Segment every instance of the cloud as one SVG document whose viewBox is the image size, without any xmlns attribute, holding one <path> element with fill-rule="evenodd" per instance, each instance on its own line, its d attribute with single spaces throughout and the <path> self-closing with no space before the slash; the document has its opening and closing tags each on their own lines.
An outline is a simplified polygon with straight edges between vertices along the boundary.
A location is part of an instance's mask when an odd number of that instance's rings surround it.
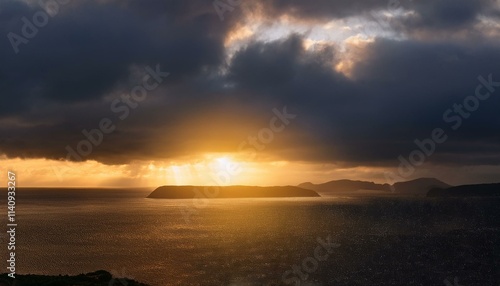
<svg viewBox="0 0 500 286">
<path fill-rule="evenodd" d="M 261 153 L 261 158 L 338 164 L 344 166 L 390 166 L 396 164 L 397 157 L 414 149 L 414 139 L 428 137 L 433 129 L 439 127 L 447 130 L 450 138 L 430 160 L 434 164 L 499 164 L 498 108 L 500 96 L 494 95 L 457 130 L 452 132 L 442 117 L 445 111 L 475 92 L 479 75 L 490 75 L 500 82 L 500 43 L 477 29 L 474 43 L 463 38 L 421 38 L 414 33 L 423 30 L 432 33 L 474 28 L 479 15 L 487 14 L 492 1 L 423 1 L 403 7 L 411 13 L 390 25 L 406 32 L 406 37 L 399 39 L 377 37 L 358 46 L 353 53 L 343 51 L 343 43 L 330 42 L 317 49 L 305 49 L 307 35 L 279 35 L 275 41 L 259 41 L 253 38 L 228 54 L 227 37 L 245 24 L 247 10 L 227 12 L 224 22 L 220 20 L 211 3 L 206 1 L 131 1 L 78 1 L 64 8 L 26 44 L 21 45 L 19 54 L 15 54 L 7 38 L 0 42 L 0 151 L 9 157 L 58 159 L 66 157 L 66 146 L 75 147 L 84 137 L 80 131 L 96 128 L 102 118 L 111 118 L 117 127 L 86 159 L 108 164 L 123 164 L 135 160 L 167 160 L 209 152 L 235 152 L 241 142 L 267 124 L 273 108 L 287 107 L 298 118 Z M 300 21 L 320 22 L 355 16 L 363 18 L 371 11 L 387 8 L 387 1 L 272 1 L 260 2 L 262 15 L 269 18 L 285 15 Z M 112 102 L 135 86 L 144 74 L 144 67 L 158 65 L 171 74 L 161 86 L 148 94 L 148 98 L 123 121 L 111 109 Z M 30 17 L 41 8 L 16 1 L 2 1 L 0 34 L 21 33 L 22 17 Z M 338 68 L 348 53 L 349 73 Z"/>
<path fill-rule="evenodd" d="M 418 28 L 447 29 L 447 30 L 452 29 L 461 28 L 474 23 L 477 19 L 478 15 L 489 13 L 495 5 L 495 1 L 489 0 L 470 1 L 468 0 L 443 0 L 439 1 L 424 1 L 415 3 L 413 10 L 415 13 L 413 17 L 410 17 L 406 23 L 409 28 L 418 29 Z"/>
<path fill-rule="evenodd" d="M 141 66 L 160 64 L 168 69 L 177 78 L 196 73 L 202 68 L 219 64 L 223 59 L 224 50 L 221 42 L 224 37 L 226 28 L 220 25 L 218 20 L 203 14 L 186 15 L 182 20 L 180 15 L 174 16 L 175 12 L 162 14 L 156 14 L 154 18 L 140 10 L 133 10 L 137 3 L 133 1 L 127 4 L 120 5 L 109 3 L 82 2 L 76 7 L 61 7 L 60 12 L 49 20 L 28 43 L 19 44 L 19 55 L 15 54 L 10 41 L 0 41 L 0 73 L 2 80 L 0 85 L 9 99 L 11 108 L 6 108 L 8 101 L 3 101 L 1 113 L 10 113 L 17 110 L 29 108 L 29 102 L 38 101 L 54 101 L 75 102 L 100 99 L 121 84 L 127 84 L 130 76 L 129 68 L 134 65 Z M 22 27 L 26 24 L 20 19 L 24 17 L 32 22 L 32 16 L 43 9 L 37 6 L 32 7 L 17 1 L 4 1 L 0 17 L 6 25 L 2 25 L 1 34 L 6 35 L 12 32 L 23 38 Z M 184 5 L 178 4 L 178 11 L 184 11 Z"/>
</svg>

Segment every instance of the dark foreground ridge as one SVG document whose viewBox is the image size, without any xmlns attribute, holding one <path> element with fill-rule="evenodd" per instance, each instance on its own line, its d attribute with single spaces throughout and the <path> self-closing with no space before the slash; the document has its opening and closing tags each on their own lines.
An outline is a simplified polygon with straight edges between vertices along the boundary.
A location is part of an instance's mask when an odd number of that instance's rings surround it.
<svg viewBox="0 0 500 286">
<path fill-rule="evenodd" d="M 114 278 L 111 273 L 103 270 L 100 270 L 95 272 L 85 274 L 81 274 L 73 276 L 63 275 L 65 276 L 30 275 L 32 274 L 24 275 L 16 275 L 15 280 L 9 277 L 5 274 L 0 274 L 0 286 L 8 286 L 12 285 L 19 286 L 38 286 L 42 285 L 51 286 L 115 286 L 123 285 L 132 286 L 150 286 L 127 278 Z"/>
<path fill-rule="evenodd" d="M 279 186 L 267 187 L 245 186 L 161 186 L 154 190 L 147 198 L 184 199 L 188 199 L 195 198 L 200 196 L 208 198 L 259 198 L 282 197 L 320 197 L 320 195 L 314 191 L 292 186 Z"/>
<path fill-rule="evenodd" d="M 500 182 L 495 184 L 485 184 L 467 185 L 463 185 L 454 187 L 446 188 L 435 188 L 429 191 L 427 195 L 429 197 L 500 197 Z"/>
</svg>

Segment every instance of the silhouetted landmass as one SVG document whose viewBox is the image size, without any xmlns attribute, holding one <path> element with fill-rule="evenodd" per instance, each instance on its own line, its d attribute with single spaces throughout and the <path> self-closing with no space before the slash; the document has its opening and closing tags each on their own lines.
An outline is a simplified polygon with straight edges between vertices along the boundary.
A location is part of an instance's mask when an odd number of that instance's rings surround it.
<svg viewBox="0 0 500 286">
<path fill-rule="evenodd" d="M 38 286 L 42 285 L 47 286 L 118 286 L 122 285 L 133 286 L 150 286 L 131 279 L 125 278 L 113 278 L 111 273 L 103 270 L 100 270 L 95 272 L 73 276 L 65 275 L 54 276 L 42 275 L 15 275 L 15 280 L 9 277 L 5 274 L 0 274 L 0 286 L 8 286 L 12 285 L 21 286 Z"/>
<path fill-rule="evenodd" d="M 500 197 L 500 182 L 495 184 L 487 184 L 465 185 L 447 188 L 435 188 L 429 191 L 427 195 L 429 197 Z"/>
<path fill-rule="evenodd" d="M 154 190 L 148 197 L 149 198 L 187 199 L 203 197 L 201 198 L 258 198 L 281 197 L 319 197 L 320 195 L 314 191 L 292 186 L 279 186 L 267 187 L 245 186 L 161 186 Z"/>
<path fill-rule="evenodd" d="M 393 185 L 395 192 L 401 194 L 414 195 L 418 195 L 425 196 L 431 189 L 438 188 L 447 188 L 451 187 L 451 186 L 435 178 L 420 178 L 414 180 L 403 182 L 398 182 Z"/>
<path fill-rule="evenodd" d="M 309 182 L 298 185 L 299 187 L 316 191 L 321 195 L 346 195 L 353 196 L 360 195 L 358 196 L 373 195 L 404 195 L 419 196 L 417 195 L 425 196 L 430 189 L 437 188 L 447 188 L 451 186 L 435 178 L 422 178 L 405 182 L 398 182 L 393 185 L 385 184 L 379 184 L 372 182 L 365 181 L 341 180 L 337 180 L 319 184 L 314 184 Z"/>
<path fill-rule="evenodd" d="M 326 195 L 347 193 L 350 194 L 357 191 L 381 191 L 386 193 L 390 191 L 390 185 L 386 184 L 377 184 L 373 182 L 347 180 L 337 180 L 324 183 L 320 184 L 313 184 L 309 182 L 298 185 L 299 187 L 312 190 Z"/>
</svg>

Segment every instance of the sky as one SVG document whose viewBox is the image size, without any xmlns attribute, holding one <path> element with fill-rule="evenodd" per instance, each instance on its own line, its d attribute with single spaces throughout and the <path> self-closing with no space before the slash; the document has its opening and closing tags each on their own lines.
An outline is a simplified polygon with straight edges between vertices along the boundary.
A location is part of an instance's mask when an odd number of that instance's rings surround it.
<svg viewBox="0 0 500 286">
<path fill-rule="evenodd" d="M 486 0 L 312 0 L 308 1 L 288 0 L 94 0 L 0 0 L 0 172 L 16 171 L 19 186 L 92 186 L 125 187 L 168 185 L 293 185 L 308 181 L 319 183 L 342 178 L 389 183 L 423 177 L 436 177 L 450 184 L 500 182 L 500 1 Z"/>
</svg>

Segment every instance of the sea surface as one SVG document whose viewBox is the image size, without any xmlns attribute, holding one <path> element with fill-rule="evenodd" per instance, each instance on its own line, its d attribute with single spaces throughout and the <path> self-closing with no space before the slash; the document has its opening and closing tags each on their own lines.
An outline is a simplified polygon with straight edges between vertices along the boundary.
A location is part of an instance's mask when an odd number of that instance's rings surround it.
<svg viewBox="0 0 500 286">
<path fill-rule="evenodd" d="M 500 199 L 361 198 L 351 197 L 314 198 L 175 200 L 145 198 L 152 189 L 120 190 L 19 190 L 17 192 L 17 220 L 16 239 L 17 274 L 80 274 L 102 269 L 152 285 L 436 285 L 500 285 Z M 1 248 L 2 257 L 7 258 L 7 246 Z M 5 217 L 1 220 L 6 223 L 6 200 L 2 200 L 5 204 Z M 1 239 L 6 246 L 5 234 Z"/>
</svg>

